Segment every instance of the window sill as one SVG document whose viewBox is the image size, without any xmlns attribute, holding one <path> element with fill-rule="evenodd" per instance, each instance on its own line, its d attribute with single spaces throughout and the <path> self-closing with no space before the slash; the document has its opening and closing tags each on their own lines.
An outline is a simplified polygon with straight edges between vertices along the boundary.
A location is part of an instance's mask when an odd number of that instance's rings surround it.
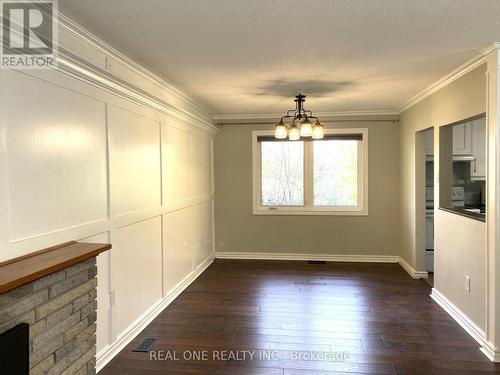
<svg viewBox="0 0 500 375">
<path fill-rule="evenodd" d="M 259 209 L 253 209 L 253 215 L 274 216 L 272 215 L 285 216 L 368 216 L 368 210 L 347 210 L 343 211 L 337 210 L 338 211 L 318 210 L 279 210 Z"/>
<path fill-rule="evenodd" d="M 486 220 L 485 214 L 470 212 L 460 208 L 455 208 L 439 207 L 439 210 L 455 214 L 461 216 L 469 218 L 475 220 L 485 222 Z"/>
</svg>

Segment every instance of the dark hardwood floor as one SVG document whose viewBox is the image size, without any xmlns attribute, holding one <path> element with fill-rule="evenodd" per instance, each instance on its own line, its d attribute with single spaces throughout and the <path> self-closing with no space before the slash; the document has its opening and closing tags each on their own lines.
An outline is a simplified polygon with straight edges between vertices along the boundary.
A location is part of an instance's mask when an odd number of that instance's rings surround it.
<svg viewBox="0 0 500 375">
<path fill-rule="evenodd" d="M 479 350 L 479 345 L 446 313 L 429 296 L 431 287 L 422 280 L 414 280 L 396 264 L 339 263 L 311 264 L 304 262 L 217 260 L 131 343 L 101 371 L 101 375 L 219 374 L 244 375 L 423 374 L 481 374 L 500 373 L 500 365 L 493 365 Z M 131 351 L 147 336 L 158 336 L 159 340 L 148 354 Z M 189 356 L 207 356 L 190 361 Z M 149 358 L 156 355 L 157 361 Z"/>
</svg>

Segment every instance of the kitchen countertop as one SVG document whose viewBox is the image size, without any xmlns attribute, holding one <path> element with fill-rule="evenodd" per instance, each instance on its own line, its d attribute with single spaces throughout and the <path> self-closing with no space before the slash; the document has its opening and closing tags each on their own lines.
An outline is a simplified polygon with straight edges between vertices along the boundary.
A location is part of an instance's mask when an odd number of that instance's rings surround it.
<svg viewBox="0 0 500 375">
<path fill-rule="evenodd" d="M 453 208 L 443 207 L 439 207 L 440 210 L 460 215 L 461 216 L 468 217 L 468 218 L 480 221 L 485 222 L 485 213 L 479 213 L 471 211 L 468 211 L 468 209 L 477 209 L 476 207 L 474 208 L 459 208 L 455 207 Z"/>
</svg>

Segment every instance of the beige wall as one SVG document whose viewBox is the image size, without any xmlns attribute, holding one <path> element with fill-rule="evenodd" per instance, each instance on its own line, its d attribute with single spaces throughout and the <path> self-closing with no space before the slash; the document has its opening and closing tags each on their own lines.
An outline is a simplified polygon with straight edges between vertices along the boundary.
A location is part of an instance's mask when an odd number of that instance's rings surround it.
<svg viewBox="0 0 500 375">
<path fill-rule="evenodd" d="M 443 211 L 437 211 L 435 218 L 436 229 L 435 234 L 435 288 L 463 312 L 479 327 L 483 330 L 485 329 L 486 287 L 485 283 L 486 259 L 486 228 L 485 223 Z M 466 292 L 465 287 L 465 275 L 471 277 L 471 292 Z"/>
<path fill-rule="evenodd" d="M 418 175 L 419 160 L 416 160 L 415 145 L 422 147 L 416 132 L 435 126 L 435 145 L 439 144 L 439 127 L 486 112 L 486 89 L 485 66 L 482 65 L 402 113 L 401 118 L 401 212 L 402 225 L 401 254 L 406 261 L 418 270 L 424 270 L 425 250 L 422 241 L 422 232 L 416 230 L 423 218 L 423 192 L 416 187 L 416 172 Z M 481 328 L 485 328 L 485 276 L 486 229 L 484 223 L 445 212 L 436 209 L 435 216 L 435 288 L 460 309 Z M 439 176 L 439 150 L 435 147 L 435 176 Z M 471 293 L 465 291 L 465 275 L 471 277 Z M 435 181 L 435 202 L 437 206 L 439 186 Z M 422 211 L 415 208 L 421 207 Z"/>
<path fill-rule="evenodd" d="M 399 203 L 399 126 L 397 122 L 389 121 L 350 121 L 327 124 L 328 127 L 336 127 L 369 128 L 369 216 L 252 216 L 252 130 L 272 130 L 272 125 L 227 125 L 217 134 L 215 142 L 215 188 L 216 194 L 215 205 L 216 237 L 215 247 L 217 251 L 230 252 L 258 252 L 366 255 L 399 255 L 400 212 Z"/>
</svg>

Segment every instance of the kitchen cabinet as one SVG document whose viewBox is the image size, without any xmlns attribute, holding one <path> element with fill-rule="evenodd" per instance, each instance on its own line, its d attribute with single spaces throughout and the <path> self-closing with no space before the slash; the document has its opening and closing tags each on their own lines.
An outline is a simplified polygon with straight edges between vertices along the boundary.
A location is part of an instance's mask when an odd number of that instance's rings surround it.
<svg viewBox="0 0 500 375">
<path fill-rule="evenodd" d="M 472 122 L 466 122 L 466 123 L 454 125 L 452 133 L 453 133 L 453 155 L 458 156 L 468 156 L 472 155 Z"/>
<path fill-rule="evenodd" d="M 473 121 L 471 126 L 472 132 L 472 143 L 471 141 L 472 153 L 474 159 L 471 165 L 471 179 L 476 180 L 486 180 L 486 118 L 480 118 Z"/>
</svg>

